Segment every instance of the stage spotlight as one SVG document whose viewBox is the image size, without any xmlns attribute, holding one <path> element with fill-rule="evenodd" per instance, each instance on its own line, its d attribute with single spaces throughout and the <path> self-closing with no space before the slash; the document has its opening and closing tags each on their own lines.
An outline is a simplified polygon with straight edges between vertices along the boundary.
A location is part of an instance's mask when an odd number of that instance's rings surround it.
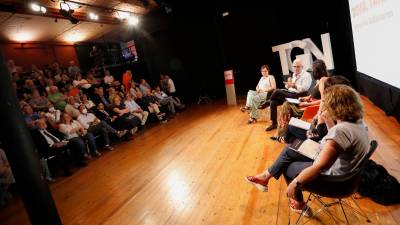
<svg viewBox="0 0 400 225">
<path fill-rule="evenodd" d="M 130 18 L 130 13 L 121 11 L 117 11 L 117 17 L 122 20 Z"/>
<path fill-rule="evenodd" d="M 60 2 L 60 14 L 70 21 L 72 24 L 76 24 L 80 22 L 79 21 L 77 18 L 73 17 L 74 10 L 71 7 L 71 3 L 67 3 L 64 1 L 65 2 Z"/>
<path fill-rule="evenodd" d="M 127 20 L 128 20 L 128 24 L 131 25 L 136 26 L 139 22 L 139 21 L 138 17 L 134 16 L 130 16 Z"/>
<path fill-rule="evenodd" d="M 44 15 L 47 11 L 47 9 L 45 7 L 41 6 L 36 3 L 31 3 L 31 5 L 30 5 L 32 10 L 36 12 L 42 12 Z"/>
<path fill-rule="evenodd" d="M 92 20 L 98 20 L 98 18 L 99 18 L 97 14 L 90 12 L 89 14 L 89 18 Z"/>
<path fill-rule="evenodd" d="M 40 9 L 40 10 L 44 15 L 47 11 L 47 9 L 45 7 L 41 6 Z"/>
<path fill-rule="evenodd" d="M 76 24 L 79 23 L 79 20 L 76 18 L 72 16 L 73 10 L 65 11 L 67 10 L 60 9 L 60 14 L 70 21 L 72 24 Z"/>
<path fill-rule="evenodd" d="M 31 3 L 31 9 L 36 12 L 39 12 L 40 10 L 40 5 L 39 5 L 35 3 Z"/>
</svg>

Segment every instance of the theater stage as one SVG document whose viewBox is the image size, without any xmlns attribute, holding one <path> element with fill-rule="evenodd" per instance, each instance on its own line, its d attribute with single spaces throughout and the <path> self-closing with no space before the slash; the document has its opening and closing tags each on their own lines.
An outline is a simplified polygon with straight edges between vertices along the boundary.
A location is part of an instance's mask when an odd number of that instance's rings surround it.
<svg viewBox="0 0 400 225">
<path fill-rule="evenodd" d="M 244 181 L 244 176 L 258 173 L 271 164 L 284 145 L 267 139 L 272 133 L 263 131 L 268 122 L 247 125 L 247 115 L 239 111 L 239 106 L 230 107 L 221 102 L 215 102 L 209 105 L 193 105 L 167 123 L 153 126 L 137 135 L 133 141 L 117 143 L 115 151 L 105 153 L 99 158 L 91 161 L 87 167 L 76 170 L 72 176 L 67 178 L 57 177 L 57 182 L 50 186 L 64 225 L 88 225 L 105 224 L 110 225 L 143 224 L 224 224 L 288 224 L 288 203 L 285 192 L 287 186 L 282 178 L 278 181 L 271 180 L 269 193 L 262 193 Z M 378 140 L 379 146 L 372 159 L 384 165 L 396 178 L 400 180 L 400 126 L 395 119 L 386 117 L 384 113 L 364 98 L 366 115 L 365 119 L 372 138 Z M 368 199 L 360 199 L 361 206 L 368 213 L 374 224 L 397 224 L 400 219 L 400 205 L 387 207 L 379 205 Z M 16 199 L 8 206 L 0 210 L 0 220 L 2 225 L 23 225 L 29 223 L 21 201 Z M 334 224 L 327 215 L 321 214 L 317 219 L 308 224 Z M 366 224 L 362 220 L 352 213 L 350 217 L 352 224 Z M 291 213 L 293 222 L 297 215 Z"/>
</svg>

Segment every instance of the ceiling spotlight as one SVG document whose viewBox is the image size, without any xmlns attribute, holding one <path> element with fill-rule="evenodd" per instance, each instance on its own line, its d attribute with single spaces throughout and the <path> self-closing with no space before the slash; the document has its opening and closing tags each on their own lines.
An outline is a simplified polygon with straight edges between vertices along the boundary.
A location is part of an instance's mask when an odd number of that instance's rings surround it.
<svg viewBox="0 0 400 225">
<path fill-rule="evenodd" d="M 75 11 L 68 6 L 70 5 L 64 2 L 60 2 L 60 14 L 70 21 L 72 24 L 76 24 L 79 23 L 79 20 L 72 15 L 74 12 Z"/>
<path fill-rule="evenodd" d="M 130 16 L 127 20 L 128 20 L 128 24 L 131 25 L 136 26 L 139 22 L 139 21 L 138 17 L 134 16 Z"/>
<path fill-rule="evenodd" d="M 97 14 L 90 12 L 89 14 L 89 18 L 92 20 L 98 20 L 98 18 L 99 18 Z"/>
</svg>

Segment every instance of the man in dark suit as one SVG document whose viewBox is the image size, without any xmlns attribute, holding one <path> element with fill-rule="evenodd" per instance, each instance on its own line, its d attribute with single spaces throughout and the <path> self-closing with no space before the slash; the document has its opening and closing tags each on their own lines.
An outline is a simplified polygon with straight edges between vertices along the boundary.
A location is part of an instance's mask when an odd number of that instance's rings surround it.
<svg viewBox="0 0 400 225">
<path fill-rule="evenodd" d="M 40 119 L 35 122 L 36 128 L 31 131 L 32 138 L 35 146 L 41 158 L 46 158 L 53 155 L 60 158 L 62 163 L 62 166 L 64 170 L 64 175 L 67 176 L 71 175 L 70 168 L 69 170 L 70 158 L 71 158 L 67 150 L 69 149 L 78 156 L 77 159 L 77 166 L 84 166 L 86 165 L 79 153 L 85 151 L 86 146 L 62 140 L 61 135 L 57 132 L 47 129 L 47 124 L 45 119 Z"/>
<path fill-rule="evenodd" d="M 107 110 L 109 108 L 111 104 L 108 99 L 108 95 L 107 97 L 106 94 L 105 96 L 103 87 L 98 87 L 95 89 L 95 93 L 92 97 L 91 95 L 91 100 L 97 105 L 101 103 L 103 103 L 103 104 Z"/>
</svg>

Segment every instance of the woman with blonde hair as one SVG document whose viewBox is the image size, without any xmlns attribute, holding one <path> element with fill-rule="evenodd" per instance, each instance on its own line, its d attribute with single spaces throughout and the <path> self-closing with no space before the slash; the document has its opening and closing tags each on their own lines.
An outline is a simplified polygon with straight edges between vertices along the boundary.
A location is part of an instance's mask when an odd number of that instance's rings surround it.
<svg viewBox="0 0 400 225">
<path fill-rule="evenodd" d="M 330 128 L 327 135 L 320 142 L 318 155 L 315 160 L 306 157 L 286 146 L 270 168 L 260 174 L 253 176 L 247 176 L 246 180 L 262 191 L 267 191 L 269 180 L 273 177 L 278 180 L 281 175 L 284 175 L 288 183 L 287 194 L 291 201 L 290 208 L 297 212 L 302 212 L 306 207 L 300 188 L 303 184 L 308 184 L 317 179 L 319 175 L 329 175 L 333 176 L 350 174 L 356 168 L 368 152 L 369 146 L 369 140 L 366 125 L 362 122 L 363 114 L 363 107 L 359 95 L 351 87 L 344 85 L 335 85 L 324 90 L 322 113 L 324 117 L 336 120 L 337 124 Z M 306 215 L 311 212 L 307 211 Z"/>
</svg>

